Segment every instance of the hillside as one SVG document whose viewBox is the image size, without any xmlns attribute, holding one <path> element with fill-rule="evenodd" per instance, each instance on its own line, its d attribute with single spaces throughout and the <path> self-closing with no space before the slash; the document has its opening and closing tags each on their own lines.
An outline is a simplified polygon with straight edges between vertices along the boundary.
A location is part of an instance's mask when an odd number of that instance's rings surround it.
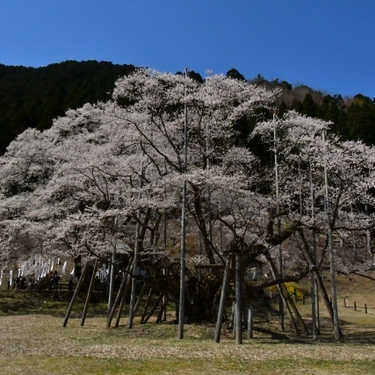
<svg viewBox="0 0 375 375">
<path fill-rule="evenodd" d="M 0 155 L 4 153 L 7 146 L 15 137 L 29 127 L 41 130 L 49 128 L 53 119 L 64 114 L 67 109 L 73 109 L 81 107 L 85 103 L 108 99 L 115 80 L 120 76 L 127 75 L 136 69 L 133 65 L 117 65 L 109 62 L 87 61 L 83 62 L 67 61 L 38 68 L 0 65 Z M 339 95 L 331 96 L 312 89 L 304 85 L 293 86 L 287 82 L 278 80 L 268 81 L 260 75 L 249 81 L 255 84 L 261 85 L 270 89 L 277 88 L 281 89 L 281 94 L 277 104 L 280 116 L 286 109 L 293 109 L 309 116 L 321 118 L 328 121 L 332 121 L 332 130 L 339 134 L 343 139 L 362 139 L 368 144 L 375 144 L 375 100 L 359 94 L 353 98 L 343 98 Z M 246 79 L 235 69 L 231 69 L 226 75 L 241 79 Z M 198 73 L 191 72 L 192 77 L 198 80 L 202 79 Z M 242 124 L 241 127 L 249 128 L 251 124 Z"/>
<path fill-rule="evenodd" d="M 31 68 L 0 65 L 0 154 L 4 153 L 6 146 L 19 134 L 29 127 L 41 130 L 48 128 L 52 125 L 52 119 L 64 114 L 66 110 L 78 108 L 88 102 L 93 103 L 100 100 L 107 100 L 112 89 L 114 81 L 120 76 L 128 74 L 134 70 L 133 65 L 116 65 L 109 62 L 86 61 L 86 62 L 67 61 L 59 64 L 53 64 L 40 68 Z"/>
</svg>

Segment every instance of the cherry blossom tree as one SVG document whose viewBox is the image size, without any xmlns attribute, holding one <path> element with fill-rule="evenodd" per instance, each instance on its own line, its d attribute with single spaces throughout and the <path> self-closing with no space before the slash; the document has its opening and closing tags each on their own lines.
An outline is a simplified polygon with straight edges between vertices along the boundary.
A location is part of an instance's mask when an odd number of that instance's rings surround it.
<svg viewBox="0 0 375 375">
<path fill-rule="evenodd" d="M 222 213 L 231 209 L 225 198 L 231 198 L 231 204 L 245 198 L 253 181 L 256 159 L 247 149 L 233 146 L 238 135 L 233 129 L 237 120 L 254 113 L 255 108 L 271 105 L 276 94 L 240 81 L 222 76 L 209 76 L 203 84 L 188 78 L 147 70 L 140 70 L 116 82 L 112 102 L 87 105 L 80 109 L 66 112 L 66 116 L 56 119 L 51 129 L 41 133 L 32 131 L 34 145 L 31 151 L 27 149 L 31 143 L 24 135 L 13 144 L 14 151 L 5 155 L 3 174 L 7 173 L 6 168 L 24 156 L 16 149 L 38 153 L 43 160 L 31 159 L 22 175 L 13 173 L 8 176 L 18 183 L 18 190 L 12 190 L 4 185 L 3 213 L 8 212 L 12 202 L 14 206 L 23 204 L 22 210 L 8 218 L 22 217 L 28 220 L 49 223 L 54 229 L 55 236 L 49 236 L 51 243 L 56 243 L 56 248 L 68 251 L 98 254 L 97 249 L 88 246 L 86 233 L 104 233 L 117 216 L 125 223 L 130 217 L 141 225 L 141 247 L 155 247 L 162 216 L 179 209 L 181 187 L 184 180 L 188 181 L 188 209 L 200 232 L 209 263 L 215 263 L 222 258 L 218 246 L 213 243 L 211 231 L 212 222 L 222 217 Z M 230 220 L 221 220 L 221 224 L 228 229 L 224 235 L 228 243 L 234 238 L 245 236 L 246 230 L 239 227 L 240 217 L 225 213 Z M 188 171 L 184 170 L 182 161 L 183 145 L 182 131 L 186 104 L 189 118 L 188 147 Z M 28 186 L 24 175 L 33 170 L 39 171 L 43 178 L 36 178 L 32 189 Z M 76 221 L 78 216 L 82 223 L 79 231 L 80 237 L 74 236 L 69 223 Z M 108 241 L 109 235 L 102 235 L 102 241 Z M 134 232 L 127 240 L 134 243 Z M 107 248 L 96 243 L 99 248 Z"/>
<path fill-rule="evenodd" d="M 225 76 L 208 75 L 202 83 L 186 76 L 163 73 L 147 69 L 140 69 L 116 81 L 111 101 L 103 103 L 88 104 L 55 120 L 51 128 L 43 132 L 29 129 L 14 141 L 0 160 L 0 211 L 3 260 L 18 257 L 21 248 L 25 256 L 42 251 L 51 255 L 106 258 L 118 241 L 125 243 L 156 264 L 158 256 L 168 248 L 174 257 L 176 250 L 160 242 L 163 235 L 179 221 L 182 187 L 186 182 L 189 235 L 201 237 L 204 253 L 198 258 L 210 266 L 223 265 L 228 257 L 239 255 L 245 275 L 247 265 L 256 259 L 276 262 L 278 245 L 283 244 L 283 259 L 286 269 L 294 267 L 300 261 L 291 248 L 300 247 L 307 274 L 310 266 L 317 271 L 325 262 L 330 240 L 326 233 L 332 233 L 332 243 L 336 249 L 336 259 L 330 261 L 345 271 L 352 266 L 348 260 L 346 247 L 338 248 L 335 242 L 346 243 L 354 232 L 358 236 L 372 228 L 372 218 L 364 208 L 373 206 L 374 149 L 359 142 L 340 142 L 333 136 L 322 139 L 330 123 L 288 112 L 282 118 L 265 121 L 258 118 L 252 135 L 272 154 L 277 153 L 278 189 L 275 180 L 275 165 L 256 157 L 251 149 L 239 145 L 236 123 L 256 114 L 260 108 L 270 112 L 277 93 Z M 184 160 L 184 126 L 186 111 L 188 115 L 187 152 L 187 169 Z M 367 251 L 364 265 L 372 266 L 373 256 Z M 213 268 L 219 288 L 222 274 L 217 267 Z"/>
<path fill-rule="evenodd" d="M 131 126 L 141 139 L 142 152 L 158 173 L 160 177 L 154 181 L 162 181 L 163 189 L 181 186 L 182 180 L 186 178 L 189 186 L 188 199 L 189 212 L 195 220 L 201 234 L 205 251 L 210 263 L 215 263 L 215 255 L 217 251 L 210 238 L 207 217 L 215 217 L 219 208 L 214 206 L 212 198 L 216 195 L 219 200 L 219 191 L 228 193 L 238 189 L 248 177 L 247 168 L 251 170 L 255 158 L 247 149 L 234 147 L 234 140 L 237 135 L 234 129 L 235 122 L 244 116 L 253 114 L 255 109 L 261 106 L 269 106 L 275 98 L 275 92 L 268 92 L 247 83 L 221 76 L 208 76 L 203 85 L 191 79 L 186 79 L 181 75 L 173 75 L 147 70 L 141 70 L 130 76 L 117 81 L 114 93 L 114 100 L 121 105 L 114 106 L 114 117 Z M 186 174 L 183 165 L 183 144 L 184 102 L 187 106 L 188 118 L 188 169 Z"/>
<path fill-rule="evenodd" d="M 282 118 L 259 124 L 254 133 L 261 136 L 277 154 L 280 165 L 280 177 L 279 186 L 280 190 L 279 203 L 282 208 L 279 219 L 284 221 L 296 220 L 300 223 L 295 238 L 310 269 L 314 270 L 321 286 L 324 287 L 318 271 L 325 260 L 328 251 L 331 276 L 333 306 L 324 290 L 323 290 L 326 303 L 335 324 L 335 337 L 341 340 L 341 333 L 338 326 L 338 320 L 335 281 L 335 267 L 339 265 L 343 272 L 349 260 L 342 244 L 342 239 L 348 237 L 348 232 L 365 230 L 372 227 L 373 218 L 364 211 L 366 205 L 374 206 L 373 190 L 374 186 L 374 148 L 367 146 L 360 142 L 340 142 L 333 136 L 327 140 L 324 135 L 328 129 L 329 123 L 299 115 L 294 112 L 289 112 Z M 337 248 L 337 241 L 341 241 L 341 251 L 334 251 L 333 247 Z M 368 266 L 373 267 L 373 257 L 370 253 Z M 317 250 L 319 243 L 321 247 L 319 257 Z"/>
</svg>

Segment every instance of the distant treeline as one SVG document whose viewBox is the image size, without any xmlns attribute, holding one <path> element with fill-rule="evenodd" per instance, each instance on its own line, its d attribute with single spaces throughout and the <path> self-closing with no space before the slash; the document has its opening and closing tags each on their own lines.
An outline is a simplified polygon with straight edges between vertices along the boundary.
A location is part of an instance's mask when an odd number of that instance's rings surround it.
<svg viewBox="0 0 375 375">
<path fill-rule="evenodd" d="M 64 115 L 66 110 L 78 108 L 88 102 L 92 103 L 109 99 L 115 81 L 118 77 L 129 74 L 136 68 L 132 65 L 118 65 L 107 62 L 88 61 L 84 62 L 68 61 L 39 68 L 30 68 L 19 66 L 10 66 L 0 65 L 0 154 L 3 154 L 8 144 L 19 134 L 29 127 L 43 130 L 50 127 L 54 118 Z M 303 85 L 294 87 L 286 81 L 273 80 L 268 81 L 259 75 L 250 82 L 272 89 L 277 88 L 281 89 L 282 93 L 277 104 L 279 116 L 287 109 L 293 109 L 306 115 L 332 121 L 332 131 L 336 132 L 342 139 L 363 140 L 368 144 L 375 144 L 375 100 L 359 94 L 352 98 L 344 98 L 340 95 L 327 95 Z M 245 120 L 237 124 L 238 130 L 245 135 L 249 132 L 252 124 Z M 226 75 L 240 79 L 246 78 L 235 69 L 231 69 Z M 198 73 L 190 72 L 191 77 L 202 82 L 202 78 Z M 270 114 L 262 113 L 266 118 Z"/>
</svg>

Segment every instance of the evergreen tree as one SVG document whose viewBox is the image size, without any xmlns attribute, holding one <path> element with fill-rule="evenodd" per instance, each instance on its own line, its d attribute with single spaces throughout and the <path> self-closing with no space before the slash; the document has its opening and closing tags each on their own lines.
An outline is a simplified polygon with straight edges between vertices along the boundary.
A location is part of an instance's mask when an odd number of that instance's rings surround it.
<svg viewBox="0 0 375 375">
<path fill-rule="evenodd" d="M 246 80 L 244 76 L 237 70 L 233 68 L 227 72 L 226 75 L 228 78 L 232 78 L 237 79 L 243 81 L 245 81 Z"/>
<path fill-rule="evenodd" d="M 308 93 L 300 104 L 299 108 L 297 109 L 299 113 L 304 114 L 311 117 L 317 117 L 317 106 L 313 99 L 311 94 L 309 93 Z"/>
</svg>

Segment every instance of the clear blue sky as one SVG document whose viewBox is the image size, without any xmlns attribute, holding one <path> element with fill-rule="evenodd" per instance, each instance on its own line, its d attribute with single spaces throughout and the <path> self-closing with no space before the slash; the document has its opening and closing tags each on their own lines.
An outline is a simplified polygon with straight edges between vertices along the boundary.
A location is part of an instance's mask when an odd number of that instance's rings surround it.
<svg viewBox="0 0 375 375">
<path fill-rule="evenodd" d="M 375 0 L 140 0 L 0 0 L 0 63 L 7 65 L 18 65 L 38 67 L 67 60 L 94 60 L 148 67 L 174 73 L 188 67 L 204 76 L 207 69 L 219 74 L 235 68 L 247 78 L 251 79 L 260 74 L 269 80 L 278 78 L 294 85 L 304 84 L 327 93 L 352 96 L 359 93 L 375 98 Z"/>
</svg>

